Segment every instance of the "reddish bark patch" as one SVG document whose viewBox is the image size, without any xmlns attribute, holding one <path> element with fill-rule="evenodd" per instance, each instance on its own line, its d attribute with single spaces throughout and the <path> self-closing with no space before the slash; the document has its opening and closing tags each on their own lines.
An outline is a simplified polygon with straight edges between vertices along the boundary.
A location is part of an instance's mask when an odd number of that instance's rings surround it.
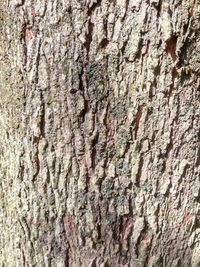
<svg viewBox="0 0 200 267">
<path fill-rule="evenodd" d="M 141 241 L 148 242 L 150 242 L 152 237 L 152 235 L 148 233 L 145 233 L 143 237 L 142 236 Z"/>
<path fill-rule="evenodd" d="M 130 216 L 129 218 L 130 215 L 127 216 L 126 214 L 125 216 L 121 217 L 120 232 L 121 233 L 123 233 L 124 234 L 127 228 L 130 224 Z"/>
<path fill-rule="evenodd" d="M 197 10 L 197 2 L 198 1 L 194 0 L 194 2 L 191 7 L 189 11 L 189 15 L 191 16 L 194 16 L 196 14 Z"/>
<path fill-rule="evenodd" d="M 67 234 L 74 233 L 76 233 L 77 232 L 77 228 L 74 222 L 74 218 L 73 217 L 70 213 L 66 213 L 63 218 L 64 227 Z"/>
<path fill-rule="evenodd" d="M 183 224 L 185 224 L 190 220 L 191 216 L 189 215 L 185 215 L 183 218 Z"/>
<path fill-rule="evenodd" d="M 110 122 L 107 126 L 108 135 L 107 133 L 108 139 L 109 141 L 114 142 L 116 141 L 116 137 L 115 136 L 116 132 L 114 122 Z"/>
<path fill-rule="evenodd" d="M 25 30 L 25 44 L 28 45 L 30 41 L 33 37 L 33 33 L 31 29 L 27 28 Z"/>
</svg>

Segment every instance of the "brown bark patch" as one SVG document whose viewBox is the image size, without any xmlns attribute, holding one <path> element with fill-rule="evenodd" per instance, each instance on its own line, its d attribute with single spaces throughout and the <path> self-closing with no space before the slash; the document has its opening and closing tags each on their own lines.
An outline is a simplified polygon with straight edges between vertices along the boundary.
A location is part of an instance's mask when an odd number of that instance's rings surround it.
<svg viewBox="0 0 200 267">
<path fill-rule="evenodd" d="M 173 36 L 173 37 L 166 41 L 166 52 L 171 55 L 171 56 L 174 62 L 175 60 L 176 62 L 176 56 L 177 58 L 176 53 L 177 41 L 178 37 L 177 36 Z"/>
<path fill-rule="evenodd" d="M 142 115 L 143 107 L 139 107 L 138 110 L 138 111 L 135 118 L 135 139 L 137 139 L 137 134 L 139 127 L 140 120 Z"/>
</svg>

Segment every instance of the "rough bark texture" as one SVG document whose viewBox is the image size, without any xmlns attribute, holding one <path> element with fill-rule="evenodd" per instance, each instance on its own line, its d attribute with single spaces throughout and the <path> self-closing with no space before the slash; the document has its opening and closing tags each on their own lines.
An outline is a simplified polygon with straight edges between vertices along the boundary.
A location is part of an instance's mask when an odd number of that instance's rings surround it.
<svg viewBox="0 0 200 267">
<path fill-rule="evenodd" d="M 200 215 L 199 211 L 200 189 L 199 177 L 200 173 L 200 84 L 199 80 L 200 58 L 200 6 L 198 0 L 152 0 L 148 1 L 136 0 L 53 0 L 0 0 L 0 55 L 1 59 L 0 80 L 0 222 L 0 265 L 6 267 L 34 267 L 50 266 L 61 267 L 164 266 L 200 266 Z"/>
</svg>

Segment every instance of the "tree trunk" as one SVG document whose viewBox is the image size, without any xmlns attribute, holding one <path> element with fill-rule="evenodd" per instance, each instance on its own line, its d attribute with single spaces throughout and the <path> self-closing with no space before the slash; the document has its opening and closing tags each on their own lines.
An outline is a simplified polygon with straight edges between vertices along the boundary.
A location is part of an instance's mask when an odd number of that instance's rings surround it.
<svg viewBox="0 0 200 267">
<path fill-rule="evenodd" d="M 0 101 L 0 199 L 0 265 L 6 267 L 78 267 L 82 267 L 200 266 L 200 214 L 199 210 L 200 192 L 200 84 L 199 80 L 200 60 L 200 6 L 197 0 L 153 0 L 149 1 L 135 0 L 53 0 L 0 0 L 0 26 L 1 32 L 0 43 L 1 68 Z"/>
</svg>

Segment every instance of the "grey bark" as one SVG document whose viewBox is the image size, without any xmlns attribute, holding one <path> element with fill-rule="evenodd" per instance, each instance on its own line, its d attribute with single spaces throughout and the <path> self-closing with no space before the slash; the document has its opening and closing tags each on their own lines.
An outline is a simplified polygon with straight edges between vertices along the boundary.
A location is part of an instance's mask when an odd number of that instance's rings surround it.
<svg viewBox="0 0 200 267">
<path fill-rule="evenodd" d="M 200 6 L 197 0 L 153 0 L 149 1 L 135 0 L 96 0 L 92 1 L 42 0 L 0 0 L 0 55 L 1 59 L 0 76 L 0 218 L 0 265 L 8 267 L 17 266 L 93 267 L 124 266 L 128 267 L 153 266 L 200 266 L 200 216 L 199 212 L 200 186 L 199 176 L 200 168 L 200 94 L 199 70 L 200 66 Z"/>
</svg>

